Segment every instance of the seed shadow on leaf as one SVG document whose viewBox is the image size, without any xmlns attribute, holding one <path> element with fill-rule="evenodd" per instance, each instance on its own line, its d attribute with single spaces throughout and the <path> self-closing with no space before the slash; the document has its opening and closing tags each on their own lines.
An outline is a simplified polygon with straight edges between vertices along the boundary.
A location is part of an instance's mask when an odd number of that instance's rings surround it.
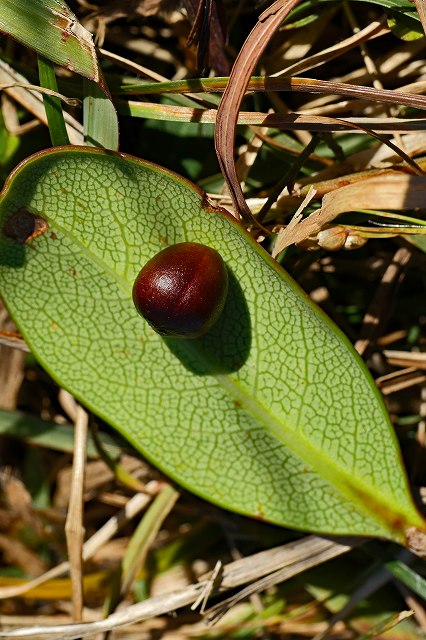
<svg viewBox="0 0 426 640">
<path fill-rule="evenodd" d="M 26 254 L 26 250 L 25 246 L 16 243 L 1 237 L 0 238 L 0 265 L 4 265 L 8 267 L 16 268 L 20 268 L 24 266 L 25 262 Z"/>
<path fill-rule="evenodd" d="M 246 361 L 249 355 L 251 346 L 251 319 L 244 293 L 235 275 L 228 266 L 229 276 L 229 287 L 228 294 L 224 309 L 218 321 L 206 335 L 196 340 L 189 340 L 178 338 L 163 338 L 166 344 L 170 350 L 182 363 L 191 372 L 198 375 L 213 375 L 230 373 L 239 370 Z"/>
</svg>

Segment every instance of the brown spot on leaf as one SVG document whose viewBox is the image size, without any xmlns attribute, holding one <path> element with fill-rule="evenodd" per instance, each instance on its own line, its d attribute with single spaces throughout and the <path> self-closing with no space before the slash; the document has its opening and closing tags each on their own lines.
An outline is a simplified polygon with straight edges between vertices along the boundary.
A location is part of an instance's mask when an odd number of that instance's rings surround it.
<svg viewBox="0 0 426 640">
<path fill-rule="evenodd" d="M 68 272 L 73 278 L 77 278 L 78 277 L 78 273 L 76 269 L 74 268 L 70 268 L 69 267 Z"/>
<path fill-rule="evenodd" d="M 59 14 L 58 13 L 55 17 L 54 22 L 54 26 L 58 27 L 59 29 L 64 30 L 69 28 L 71 24 L 69 18 Z"/>
<path fill-rule="evenodd" d="M 36 237 L 44 233 L 48 230 L 48 223 L 42 218 L 29 212 L 24 209 L 20 209 L 13 214 L 4 225 L 3 230 L 4 235 L 19 244 L 27 244 Z"/>
</svg>

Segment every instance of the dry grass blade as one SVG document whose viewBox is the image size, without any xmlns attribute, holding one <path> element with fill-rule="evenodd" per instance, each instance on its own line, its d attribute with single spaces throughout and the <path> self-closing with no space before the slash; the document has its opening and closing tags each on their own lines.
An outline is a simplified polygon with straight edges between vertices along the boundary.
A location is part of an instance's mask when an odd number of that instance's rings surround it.
<svg viewBox="0 0 426 640">
<path fill-rule="evenodd" d="M 345 186 L 330 192 L 325 195 L 320 209 L 311 214 L 288 232 L 284 230 L 282 234 L 280 247 L 284 248 L 293 243 L 301 242 L 310 236 L 316 234 L 325 225 L 337 217 L 340 213 L 354 210 L 367 209 L 388 210 L 390 202 L 393 210 L 423 208 L 426 192 L 426 177 L 409 175 L 400 173 L 389 173 L 378 177 L 368 178 Z"/>
<path fill-rule="evenodd" d="M 274 77 L 293 76 L 298 73 L 301 73 L 327 62 L 359 45 L 361 43 L 374 38 L 382 36 L 389 32 L 388 28 L 384 26 L 384 20 L 373 22 L 366 27 L 350 37 L 332 46 L 289 66 L 277 73 L 273 74 Z"/>
<path fill-rule="evenodd" d="M 15 410 L 18 403 L 19 393 L 25 374 L 24 370 L 25 362 L 25 355 L 22 350 L 8 349 L 1 340 L 1 336 L 5 334 L 12 340 L 16 340 L 17 334 L 9 330 L 14 328 L 2 303 L 0 301 L 0 406 L 4 409 Z M 3 488 L 3 482 L 0 482 L 1 487 Z M 0 471 L 2 471 L 2 466 L 0 463 Z"/>
<path fill-rule="evenodd" d="M 18 73 L 4 61 L 0 60 L 0 83 L 4 85 L 9 85 L 4 90 L 7 94 L 31 113 L 43 124 L 47 125 L 47 119 L 42 97 L 38 89 L 36 91 L 26 88 L 29 84 L 25 77 Z M 71 144 L 83 145 L 83 129 L 80 123 L 67 113 L 64 113 L 65 121 L 68 134 Z"/>
<path fill-rule="evenodd" d="M 125 555 L 122 562 L 122 582 L 120 592 L 121 598 L 128 592 L 138 573 L 146 560 L 148 552 L 155 540 L 166 518 L 181 495 L 172 485 L 165 483 L 140 522 L 128 545 Z"/>
<path fill-rule="evenodd" d="M 83 602 L 83 542 L 84 538 L 83 507 L 84 478 L 86 458 L 86 446 L 88 431 L 88 415 L 80 405 L 75 402 L 75 441 L 70 502 L 65 525 L 65 531 L 70 562 L 72 587 L 73 616 L 76 621 L 82 620 Z M 71 398 L 67 397 L 69 403 Z M 62 392 L 68 396 L 67 392 Z"/>
<path fill-rule="evenodd" d="M 416 94 L 415 88 L 417 87 L 420 94 L 423 90 L 423 84 L 416 82 L 396 90 L 374 88 L 358 84 L 357 85 L 339 81 L 297 77 L 285 78 L 270 76 L 250 76 L 243 92 L 248 91 L 257 91 L 296 92 L 333 95 L 341 95 L 346 97 L 369 101 L 403 105 L 426 110 L 426 96 Z M 117 95 L 132 95 L 178 93 L 218 93 L 222 92 L 229 95 L 232 73 L 230 78 L 220 78 L 188 80 L 168 82 L 164 83 L 127 85 L 114 92 Z M 407 87 L 413 87 L 413 93 L 406 91 Z M 241 96 L 239 91 L 237 97 Z"/>
<path fill-rule="evenodd" d="M 359 171 L 345 175 L 340 175 L 324 180 L 322 179 L 313 181 L 312 177 L 300 180 L 300 184 L 303 185 L 300 191 L 300 197 L 305 196 L 312 183 L 316 190 L 318 199 L 331 192 L 337 189 L 370 179 L 375 178 L 380 179 L 385 176 L 391 176 L 400 175 L 394 168 L 390 167 L 389 168 L 369 169 L 363 171 Z M 419 167 L 426 171 L 426 159 L 419 159 Z"/>
<path fill-rule="evenodd" d="M 361 133 L 368 133 L 373 136 L 375 131 L 394 133 L 425 129 L 425 118 L 404 119 L 400 118 L 385 118 L 353 117 L 338 119 L 325 116 L 306 115 L 295 113 L 289 114 L 239 111 L 237 118 L 237 124 L 248 125 L 261 125 L 289 130 L 308 130 L 314 132 L 330 132 L 350 130 L 357 130 Z M 214 109 L 185 107 L 165 104 L 154 104 L 150 102 L 116 100 L 116 105 L 119 113 L 136 117 L 150 118 L 156 120 L 165 120 L 185 122 L 210 123 L 217 123 L 217 117 L 218 111 Z M 390 147 L 395 150 L 395 146 Z"/>
<path fill-rule="evenodd" d="M 3 90 L 18 87 L 38 92 L 44 95 L 52 96 L 56 97 L 67 104 L 71 106 L 77 106 L 82 103 L 79 99 L 69 98 L 58 92 L 50 89 L 26 83 L 14 82 L 9 83 L 4 83 L 0 84 L 0 91 Z"/>
<path fill-rule="evenodd" d="M 407 153 L 398 147 L 392 142 L 381 136 L 381 135 L 367 127 L 360 124 L 351 123 L 348 128 L 359 129 L 371 136 L 382 142 L 386 146 L 388 147 L 404 160 L 418 175 L 423 175 L 423 171 L 416 161 L 410 157 Z M 339 119 L 328 118 L 330 124 L 334 119 L 337 125 L 341 122 Z M 347 121 L 346 124 L 350 124 Z"/>
<path fill-rule="evenodd" d="M 418 371 L 413 367 L 408 367 L 406 368 L 380 377 L 376 379 L 376 383 L 382 394 L 387 395 L 393 394 L 417 385 L 423 385 L 426 380 L 426 375 Z"/>
<path fill-rule="evenodd" d="M 288 246 L 287 242 L 290 241 L 291 245 L 291 236 L 293 229 L 297 228 L 302 218 L 303 212 L 313 199 L 314 199 L 317 192 L 313 186 L 311 186 L 303 201 L 295 213 L 292 219 L 286 228 L 280 230 L 277 237 L 274 249 L 272 253 L 272 258 L 277 258 L 279 254 L 283 251 L 286 246 Z"/>
<path fill-rule="evenodd" d="M 82 553 L 84 561 L 88 560 L 129 521 L 146 507 L 152 499 L 150 495 L 138 493 L 133 496 L 127 503 L 124 508 L 111 518 L 89 539 L 84 543 Z M 62 575 L 70 569 L 70 563 L 67 560 L 54 567 L 42 575 L 22 584 L 14 586 L 0 588 L 0 599 L 10 598 L 22 595 L 41 585 Z M 152 486 L 153 492 L 158 489 L 158 483 L 153 481 Z M 147 485 L 147 489 L 151 488 Z"/>
<path fill-rule="evenodd" d="M 422 352 L 414 352 L 391 350 L 385 350 L 384 355 L 390 364 L 400 366 L 414 367 L 417 369 L 426 369 L 426 353 Z"/>
<path fill-rule="evenodd" d="M 345 83 L 333 81 L 316 80 L 309 78 L 294 78 L 289 81 L 289 90 L 300 92 L 319 93 L 325 93 L 338 95 L 393 104 L 402 104 L 415 107 L 421 109 L 426 109 L 426 97 L 395 90 L 372 88 L 360 85 L 352 85 Z"/>
<path fill-rule="evenodd" d="M 235 209 L 246 221 L 253 221 L 251 212 L 245 200 L 237 175 L 234 158 L 235 136 L 238 112 L 250 78 L 257 63 L 272 35 L 293 7 L 298 4 L 300 0 L 277 0 L 259 18 L 257 23 L 246 40 L 238 56 L 231 72 L 228 85 L 223 95 L 217 114 L 215 136 L 216 151 L 221 169 L 231 194 Z"/>
<path fill-rule="evenodd" d="M 210 623 L 216 623 L 229 609 L 242 600 L 254 594 L 269 588 L 291 578 L 306 570 L 319 565 L 336 556 L 336 550 L 332 547 L 319 550 L 317 554 L 311 552 L 309 555 L 294 563 L 290 563 L 269 575 L 267 575 L 246 587 L 235 595 L 207 611 L 207 618 Z M 352 541 L 351 544 L 356 546 L 356 541 Z"/>
<path fill-rule="evenodd" d="M 389 631 L 399 624 L 404 620 L 414 615 L 414 611 L 409 610 L 407 611 L 402 611 L 396 614 L 396 613 L 389 616 L 383 621 L 377 624 L 365 634 L 358 636 L 357 640 L 373 640 L 376 638 L 381 637 L 385 632 Z"/>
<path fill-rule="evenodd" d="M 158 82 L 167 81 L 167 78 L 144 66 L 142 66 L 126 58 L 115 53 L 99 47 L 99 54 L 105 59 L 116 63 L 126 69 L 138 74 L 142 74 L 142 75 Z"/>
<path fill-rule="evenodd" d="M 315 565 L 348 552 L 360 540 L 331 540 L 314 536 L 308 536 L 303 539 L 246 557 L 224 566 L 222 579 L 219 585 L 219 591 L 226 591 L 280 570 L 278 581 L 282 581 L 305 570 L 311 561 Z M 48 626 L 34 626 L 30 629 L 23 628 L 7 632 L 0 632 L 0 638 L 36 637 L 42 635 L 46 638 L 61 638 L 61 640 L 70 640 L 96 633 L 105 632 L 149 618 L 171 612 L 193 603 L 206 588 L 209 583 L 208 575 L 203 581 L 189 586 L 179 591 L 159 595 L 129 607 L 125 610 L 112 614 L 107 618 L 94 623 Z"/>
<path fill-rule="evenodd" d="M 259 132 L 255 131 L 253 136 L 249 140 L 247 144 L 236 162 L 236 169 L 238 177 L 243 189 L 246 180 L 263 144 L 262 134 L 266 135 L 269 127 L 262 127 Z"/>
<path fill-rule="evenodd" d="M 389 316 L 390 308 L 393 302 L 395 295 L 395 288 L 401 281 L 404 275 L 405 270 L 412 256 L 412 251 L 404 247 L 400 247 L 396 252 L 382 277 L 380 284 L 374 296 L 364 317 L 359 339 L 355 342 L 355 348 L 362 357 L 374 342 L 383 326 L 386 322 Z"/>
<path fill-rule="evenodd" d="M 29 353 L 30 351 L 28 346 L 20 335 L 14 332 L 4 331 L 0 331 L 0 345 L 6 346 L 12 348 Z"/>
</svg>

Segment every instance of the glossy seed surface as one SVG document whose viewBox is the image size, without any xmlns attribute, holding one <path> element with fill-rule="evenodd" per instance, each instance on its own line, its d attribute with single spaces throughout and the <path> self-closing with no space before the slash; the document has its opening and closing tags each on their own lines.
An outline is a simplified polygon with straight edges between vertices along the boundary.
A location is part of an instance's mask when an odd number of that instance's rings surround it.
<svg viewBox="0 0 426 640">
<path fill-rule="evenodd" d="M 161 251 L 148 261 L 138 274 L 133 287 L 133 300 L 137 310 L 160 335 L 188 338 L 196 338 L 206 333 L 217 321 L 224 307 L 228 289 L 228 274 L 226 266 L 220 254 L 214 249 L 198 243 L 186 242 L 171 246 Z"/>
</svg>

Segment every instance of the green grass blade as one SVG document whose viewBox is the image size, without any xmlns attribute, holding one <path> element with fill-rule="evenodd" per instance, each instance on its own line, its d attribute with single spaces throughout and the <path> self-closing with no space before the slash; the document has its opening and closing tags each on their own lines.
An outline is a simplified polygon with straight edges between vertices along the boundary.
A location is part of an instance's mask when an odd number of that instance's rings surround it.
<svg viewBox="0 0 426 640">
<path fill-rule="evenodd" d="M 106 92 L 102 90 L 98 84 L 89 80 L 84 80 L 83 117 L 83 122 L 85 142 L 89 146 L 100 147 L 106 149 L 117 150 L 119 142 L 119 135 L 117 114 L 113 104 Z"/>
<path fill-rule="evenodd" d="M 165 484 L 161 491 L 155 498 L 144 515 L 130 541 L 122 562 L 122 584 L 121 591 L 123 595 L 127 592 L 141 567 L 142 567 L 149 549 L 152 545 L 165 519 L 168 515 L 181 494 L 171 484 Z"/>
<path fill-rule="evenodd" d="M 53 146 L 60 146 L 69 145 L 70 143 L 66 129 L 64 117 L 61 102 L 56 96 L 43 95 L 43 100 L 45 108 L 51 140 Z M 58 92 L 58 90 L 53 62 L 39 55 L 38 58 L 38 64 L 40 83 L 42 87 Z"/>
<path fill-rule="evenodd" d="M 14 438 L 32 445 L 49 449 L 71 453 L 74 449 L 74 428 L 69 424 L 59 424 L 41 419 L 35 416 L 18 411 L 11 411 L 0 409 L 0 436 Z M 121 455 L 122 450 L 114 441 L 111 437 L 103 433 L 98 433 L 97 436 L 103 447 L 110 457 L 114 459 Z M 88 457 L 93 458 L 99 458 L 99 453 L 98 449 L 93 441 L 92 435 L 89 435 L 87 450 Z"/>
<path fill-rule="evenodd" d="M 63 0 L 1 0 L 0 21 L 0 30 L 45 57 L 60 65 L 96 81 L 99 79 L 99 74 L 97 58 L 91 34 L 79 23 L 76 17 Z"/>
<path fill-rule="evenodd" d="M 390 560 L 384 563 L 384 565 L 389 572 L 412 591 L 422 598 L 424 600 L 426 600 L 426 581 L 424 577 L 420 575 L 414 570 L 403 562 L 399 560 Z"/>
</svg>

